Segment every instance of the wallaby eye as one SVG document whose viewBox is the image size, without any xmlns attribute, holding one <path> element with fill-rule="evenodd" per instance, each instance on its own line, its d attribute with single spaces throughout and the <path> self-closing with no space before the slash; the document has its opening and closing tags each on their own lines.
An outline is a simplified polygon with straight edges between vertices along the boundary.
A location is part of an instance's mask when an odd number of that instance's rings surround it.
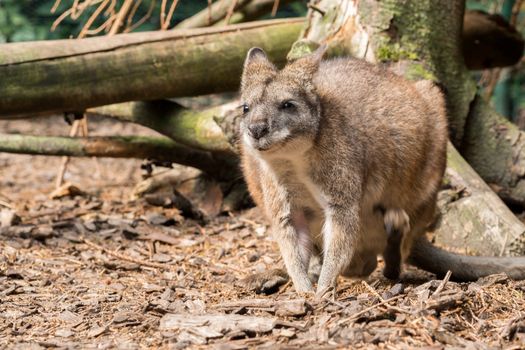
<svg viewBox="0 0 525 350">
<path fill-rule="evenodd" d="M 291 101 L 285 101 L 281 104 L 280 108 L 283 109 L 291 109 L 295 107 L 295 104 Z"/>
<path fill-rule="evenodd" d="M 241 106 L 242 108 L 242 110 L 243 114 L 247 114 L 249 111 L 249 106 L 245 103 Z"/>
</svg>

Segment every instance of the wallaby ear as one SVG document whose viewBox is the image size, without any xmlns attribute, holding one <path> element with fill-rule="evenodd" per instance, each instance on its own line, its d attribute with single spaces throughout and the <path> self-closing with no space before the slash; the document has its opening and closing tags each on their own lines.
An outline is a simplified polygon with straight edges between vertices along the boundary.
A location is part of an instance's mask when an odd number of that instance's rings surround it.
<svg viewBox="0 0 525 350">
<path fill-rule="evenodd" d="M 318 65 L 322 60 L 328 48 L 327 44 L 325 43 L 319 47 L 311 54 L 308 56 L 306 57 L 310 57 L 310 59 Z"/>
<path fill-rule="evenodd" d="M 327 50 L 327 45 L 323 44 L 313 52 L 305 56 L 299 58 L 291 62 L 285 69 L 288 74 L 293 75 L 297 77 L 301 77 L 308 80 L 316 73 L 323 58 Z"/>
<path fill-rule="evenodd" d="M 258 47 L 253 47 L 248 51 L 245 59 L 244 66 L 245 66 L 256 60 L 264 60 L 268 61 L 268 58 L 264 50 Z"/>
<path fill-rule="evenodd" d="M 261 48 L 255 47 L 250 49 L 247 53 L 244 63 L 243 71 L 241 81 L 241 92 L 245 90 L 249 86 L 247 85 L 262 83 L 266 81 L 277 73 L 277 69 L 269 60 L 265 52 Z"/>
</svg>

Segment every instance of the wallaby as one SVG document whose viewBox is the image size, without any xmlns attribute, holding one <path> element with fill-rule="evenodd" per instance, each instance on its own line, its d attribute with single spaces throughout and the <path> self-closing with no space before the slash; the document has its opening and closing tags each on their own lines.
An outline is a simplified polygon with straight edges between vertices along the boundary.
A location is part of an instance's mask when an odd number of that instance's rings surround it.
<svg viewBox="0 0 525 350">
<path fill-rule="evenodd" d="M 401 262 L 405 261 L 442 276 L 450 269 L 457 280 L 472 280 L 491 273 L 504 272 L 517 279 L 525 278 L 525 258 L 493 258 L 456 255 L 435 247 L 425 238 L 425 231 L 434 219 L 437 196 L 446 165 L 447 126 L 444 99 L 439 89 L 430 81 L 411 82 L 383 68 L 358 59 L 342 58 L 323 60 L 324 47 L 314 53 L 291 62 L 280 71 L 269 61 L 263 50 L 254 47 L 247 53 L 241 81 L 242 116 L 239 125 L 243 172 L 250 192 L 256 204 L 262 208 L 271 224 L 287 270 L 297 292 L 313 291 L 313 284 L 307 273 L 313 259 L 322 261 L 317 283 L 318 292 L 334 287 L 338 276 L 366 277 L 377 267 L 377 255 L 383 254 L 386 260 L 385 275 L 391 278 L 398 278 Z"/>
</svg>

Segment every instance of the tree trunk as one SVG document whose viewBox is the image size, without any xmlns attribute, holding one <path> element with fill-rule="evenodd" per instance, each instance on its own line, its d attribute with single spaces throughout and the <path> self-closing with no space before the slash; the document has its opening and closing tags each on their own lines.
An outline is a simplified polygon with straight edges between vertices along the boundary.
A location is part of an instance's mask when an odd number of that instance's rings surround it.
<svg viewBox="0 0 525 350">
<path fill-rule="evenodd" d="M 444 2 L 428 0 L 360 0 L 335 1 L 331 0 L 320 0 L 314 4 L 319 10 L 310 10 L 308 17 L 308 25 L 301 35 L 308 42 L 327 42 L 332 49 L 331 54 L 348 53 L 371 61 L 388 63 L 392 69 L 411 79 L 434 79 L 445 85 L 452 141 L 459 146 L 471 135 L 472 113 L 481 114 L 475 107 L 476 86 L 464 64 L 460 46 L 461 28 L 465 1 L 456 0 Z M 443 217 L 437 232 L 442 241 L 462 249 L 468 243 L 471 254 L 525 254 L 525 227 L 515 216 L 486 186 L 453 147 L 449 147 L 447 175 L 453 187 L 461 186 L 464 197 L 459 200 L 439 201 Z M 475 136 L 478 144 L 489 143 L 493 146 L 491 156 L 496 157 L 497 152 L 507 151 L 504 155 L 516 150 L 515 141 L 502 136 L 495 145 L 490 138 Z M 501 118 L 494 113 L 484 113 L 490 122 L 479 126 L 483 133 L 496 136 L 491 123 L 500 124 Z M 516 131 L 515 127 L 509 126 L 503 133 L 510 136 Z M 486 156 L 485 148 L 478 149 L 480 157 Z M 510 170 L 505 160 L 501 173 Z M 446 198 L 445 193 L 440 196 Z"/>
<path fill-rule="evenodd" d="M 5 116 L 35 113 L 46 113 L 83 110 L 84 108 L 134 100 L 148 100 L 181 96 L 191 96 L 217 92 L 237 90 L 245 52 L 251 47 L 258 46 L 265 48 L 276 62 L 283 63 L 287 52 L 302 27 L 303 19 L 265 21 L 218 28 L 210 28 L 175 31 L 126 34 L 109 37 L 24 43 L 4 44 L 0 50 L 0 116 Z"/>
</svg>

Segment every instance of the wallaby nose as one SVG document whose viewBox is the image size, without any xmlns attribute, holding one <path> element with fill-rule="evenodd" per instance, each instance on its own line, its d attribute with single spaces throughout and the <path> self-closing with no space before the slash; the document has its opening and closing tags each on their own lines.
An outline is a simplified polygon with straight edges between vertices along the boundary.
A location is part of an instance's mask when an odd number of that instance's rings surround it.
<svg viewBox="0 0 525 350">
<path fill-rule="evenodd" d="M 269 131 L 267 123 L 263 122 L 256 122 L 258 123 L 253 123 L 248 126 L 248 129 L 250 136 L 257 140 L 258 140 L 268 134 Z"/>
</svg>

